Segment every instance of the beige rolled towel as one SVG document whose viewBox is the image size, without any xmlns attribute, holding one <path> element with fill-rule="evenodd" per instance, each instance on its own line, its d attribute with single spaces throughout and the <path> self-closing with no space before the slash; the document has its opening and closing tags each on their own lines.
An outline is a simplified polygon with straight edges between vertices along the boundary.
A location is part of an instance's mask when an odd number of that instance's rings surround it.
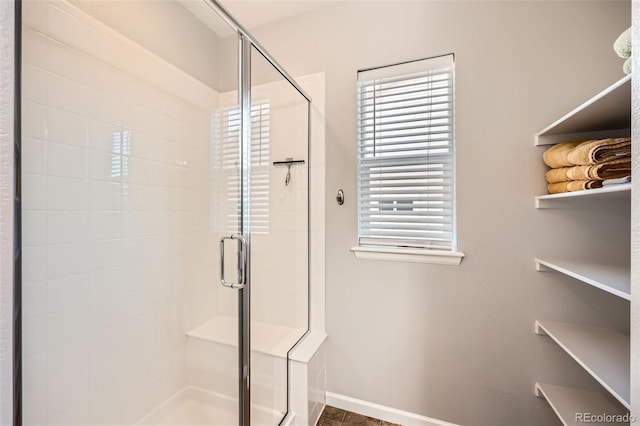
<svg viewBox="0 0 640 426">
<path fill-rule="evenodd" d="M 555 183 L 576 180 L 599 180 L 614 179 L 629 176 L 631 173 L 631 158 L 624 158 L 610 161 L 598 165 L 578 166 L 558 168 L 549 170 L 546 174 L 546 179 L 548 183 Z"/>
<path fill-rule="evenodd" d="M 602 181 L 584 180 L 579 181 L 570 181 L 566 182 L 552 183 L 548 185 L 548 190 L 550 194 L 571 192 L 590 189 L 598 188 L 602 187 Z"/>
<path fill-rule="evenodd" d="M 609 138 L 605 139 L 587 141 L 577 146 L 568 153 L 567 158 L 570 163 L 574 165 L 593 165 L 603 163 L 608 161 L 631 156 L 631 138 Z"/>
<path fill-rule="evenodd" d="M 585 141 L 571 141 L 557 144 L 547 149 L 543 154 L 543 160 L 545 164 L 552 168 L 556 168 L 572 166 L 575 165 L 567 160 L 569 152 Z"/>
<path fill-rule="evenodd" d="M 568 167 L 554 168 L 547 171 L 545 176 L 547 183 L 552 184 L 554 183 L 565 182 L 572 180 L 568 176 L 569 171 L 575 167 L 582 167 L 580 166 L 574 166 L 572 167 Z"/>
</svg>

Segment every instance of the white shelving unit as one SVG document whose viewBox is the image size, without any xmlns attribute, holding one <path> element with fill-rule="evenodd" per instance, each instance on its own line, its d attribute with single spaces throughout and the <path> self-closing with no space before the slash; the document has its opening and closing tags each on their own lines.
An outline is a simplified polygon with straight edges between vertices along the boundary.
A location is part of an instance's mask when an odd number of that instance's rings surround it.
<svg viewBox="0 0 640 426">
<path fill-rule="evenodd" d="M 547 384 L 536 383 L 536 395 L 545 398 L 564 425 L 584 424 L 576 421 L 576 414 L 585 412 L 615 415 L 626 415 L 630 407 L 630 341 L 628 335 L 615 330 L 585 325 L 535 321 L 535 334 L 548 336 L 568 354 L 603 387 L 601 393 Z M 631 75 L 620 80 L 550 125 L 535 135 L 535 146 L 551 145 L 559 142 L 612 137 L 628 137 L 631 133 Z M 630 287 L 630 265 L 618 265 L 574 259 L 568 258 L 535 258 L 536 270 L 558 272 L 626 300 L 631 300 Z M 630 209 L 631 183 L 597 189 L 535 197 L 535 208 L 540 209 L 589 209 L 601 205 L 614 209 Z"/>
<path fill-rule="evenodd" d="M 617 82 L 550 125 L 535 135 L 535 145 L 549 145 L 565 141 L 597 138 L 629 136 L 631 125 L 631 74 L 627 76 Z"/>
<path fill-rule="evenodd" d="M 539 209 L 566 208 L 572 208 L 579 207 L 583 204 L 597 204 L 595 203 L 608 204 L 617 200 L 630 200 L 632 183 L 621 184 L 608 186 L 602 188 L 564 193 L 543 195 L 535 197 L 535 206 Z"/>
<path fill-rule="evenodd" d="M 535 392 L 536 396 L 545 398 L 565 426 L 581 426 L 586 423 L 576 418 L 576 413 L 588 413 L 597 414 L 606 413 L 613 416 L 624 416 L 627 412 L 621 409 L 619 405 L 611 398 L 600 393 L 565 387 L 539 383 L 535 384 Z M 599 422 L 598 425 L 627 425 L 630 423 L 618 422 Z"/>
<path fill-rule="evenodd" d="M 615 398 L 628 409 L 630 408 L 630 351 L 629 336 L 612 329 L 553 322 L 543 322 L 536 321 L 535 326 L 536 334 L 549 336 L 568 354 L 590 374 Z"/>
<path fill-rule="evenodd" d="M 555 271 L 569 276 L 590 285 L 627 300 L 631 300 L 630 289 L 630 265 L 611 265 L 572 260 L 546 260 L 535 258 L 536 270 L 541 272 L 550 271 Z"/>
</svg>

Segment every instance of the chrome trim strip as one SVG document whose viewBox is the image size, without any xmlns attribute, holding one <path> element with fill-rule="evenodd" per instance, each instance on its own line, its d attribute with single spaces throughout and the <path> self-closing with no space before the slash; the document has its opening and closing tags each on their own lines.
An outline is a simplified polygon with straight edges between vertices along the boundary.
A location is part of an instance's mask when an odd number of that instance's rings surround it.
<svg viewBox="0 0 640 426">
<path fill-rule="evenodd" d="M 238 309 L 239 375 L 239 425 L 244 426 L 251 426 L 251 402 L 250 375 L 251 365 L 250 336 L 251 328 L 250 323 L 251 315 L 251 245 L 250 212 L 250 192 L 249 188 L 251 176 L 251 55 L 252 41 L 240 32 L 240 60 L 241 66 L 239 70 L 240 82 L 239 89 L 242 115 L 241 124 L 240 158 L 241 184 L 240 192 L 241 206 L 241 233 L 245 239 L 246 247 L 245 258 L 246 266 L 244 287 L 239 290 L 238 297 Z"/>
</svg>

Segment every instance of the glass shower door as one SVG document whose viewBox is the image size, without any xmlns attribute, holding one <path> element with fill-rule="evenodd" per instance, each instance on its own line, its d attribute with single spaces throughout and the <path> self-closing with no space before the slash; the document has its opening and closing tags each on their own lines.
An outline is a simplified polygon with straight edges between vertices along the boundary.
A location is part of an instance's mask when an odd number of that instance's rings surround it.
<svg viewBox="0 0 640 426">
<path fill-rule="evenodd" d="M 123 1 L 25 0 L 23 4 L 22 159 L 23 294 L 22 343 L 24 425 L 243 425 L 276 425 L 288 411 L 288 353 L 308 328 L 308 100 L 206 0 L 185 0 L 158 2 Z M 243 58 L 239 57 L 238 42 L 244 43 Z"/>
<path fill-rule="evenodd" d="M 250 58 L 251 67 L 250 108 L 250 156 L 247 188 L 250 194 L 249 209 L 251 248 L 251 278 L 249 286 L 251 313 L 250 333 L 251 397 L 251 424 L 256 425 L 278 425 L 288 411 L 288 352 L 308 330 L 308 192 L 309 143 L 308 101 L 255 47 L 251 47 Z"/>
<path fill-rule="evenodd" d="M 220 286 L 219 243 L 221 236 L 240 232 L 240 113 L 238 82 L 238 34 L 206 1 L 120 2 L 47 0 L 23 1 L 22 150 L 22 216 L 23 240 L 22 309 L 23 425 L 239 425 L 238 376 L 238 292 Z"/>
</svg>

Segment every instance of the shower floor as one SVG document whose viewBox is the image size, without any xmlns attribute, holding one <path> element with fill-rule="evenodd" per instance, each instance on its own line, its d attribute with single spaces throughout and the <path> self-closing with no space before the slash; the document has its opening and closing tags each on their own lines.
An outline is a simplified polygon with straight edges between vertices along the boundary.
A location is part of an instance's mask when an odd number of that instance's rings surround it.
<svg viewBox="0 0 640 426">
<path fill-rule="evenodd" d="M 141 420 L 134 426 L 234 426 L 238 424 L 238 401 L 229 397 L 189 385 L 177 393 L 155 409 Z M 252 423 L 260 425 L 270 426 L 277 425 L 282 418 L 282 414 L 262 407 L 255 407 L 252 411 Z"/>
<path fill-rule="evenodd" d="M 232 376 L 236 369 L 227 367 L 233 366 L 237 359 L 237 319 L 219 315 L 187 333 L 190 339 L 187 345 L 188 385 L 163 402 L 134 425 L 137 426 L 234 426 L 238 424 L 237 380 Z M 252 358 L 253 368 L 252 381 L 254 388 L 252 392 L 252 424 L 270 426 L 278 425 L 287 409 L 287 352 L 306 331 L 252 321 Z M 211 359 L 217 359 L 219 363 L 212 363 Z"/>
<path fill-rule="evenodd" d="M 192 425 L 196 426 L 215 425 L 233 425 L 235 420 L 233 415 L 227 411 L 216 407 L 212 407 L 199 401 L 187 400 L 182 403 L 170 411 L 163 417 L 153 424 L 158 426 L 179 425 Z"/>
</svg>

